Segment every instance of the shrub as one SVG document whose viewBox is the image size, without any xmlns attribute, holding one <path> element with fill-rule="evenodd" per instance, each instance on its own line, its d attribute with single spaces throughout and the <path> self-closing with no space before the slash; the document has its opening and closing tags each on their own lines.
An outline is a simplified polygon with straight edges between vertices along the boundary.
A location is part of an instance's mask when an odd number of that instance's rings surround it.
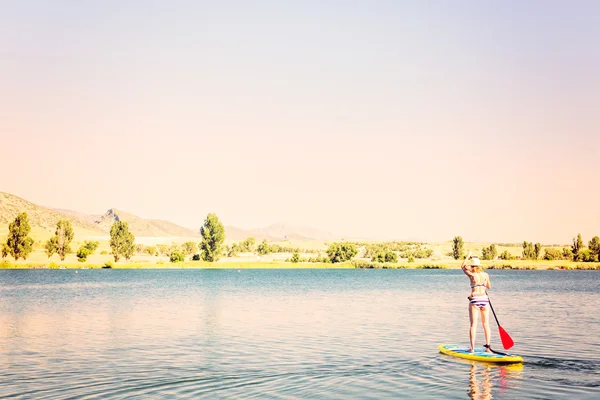
<svg viewBox="0 0 600 400">
<path fill-rule="evenodd" d="M 411 263 L 413 263 L 415 260 L 414 256 L 410 255 L 408 258 L 408 262 Z"/>
<path fill-rule="evenodd" d="M 170 256 L 170 262 L 172 263 L 181 262 L 185 261 L 185 255 L 180 250 L 176 250 L 172 252 Z"/>
<path fill-rule="evenodd" d="M 79 262 L 84 262 L 87 260 L 87 256 L 90 255 L 91 252 L 88 247 L 82 246 L 78 249 L 77 253 L 77 257 Z"/>
<path fill-rule="evenodd" d="M 355 245 L 351 243 L 343 242 L 341 243 L 334 243 L 329 246 L 327 253 L 332 263 L 342 262 L 351 260 L 357 253 L 358 251 Z"/>
<path fill-rule="evenodd" d="M 511 254 L 511 253 L 506 250 L 504 250 L 499 257 L 500 259 L 505 260 L 514 260 L 516 257 Z"/>
<path fill-rule="evenodd" d="M 192 260 L 195 261 L 200 261 L 201 257 L 200 258 L 200 254 L 195 254 L 192 256 Z"/>
<path fill-rule="evenodd" d="M 113 268 L 114 264 L 112 260 L 109 260 L 104 263 L 102 268 L 109 268 L 107 269 Z"/>
<path fill-rule="evenodd" d="M 396 253 L 391 251 L 385 254 L 384 261 L 390 263 L 397 263 L 398 261 L 398 257 Z"/>
<path fill-rule="evenodd" d="M 292 255 L 291 260 L 291 262 L 294 263 L 298 263 L 300 260 L 300 254 L 297 252 L 296 252 Z"/>
</svg>

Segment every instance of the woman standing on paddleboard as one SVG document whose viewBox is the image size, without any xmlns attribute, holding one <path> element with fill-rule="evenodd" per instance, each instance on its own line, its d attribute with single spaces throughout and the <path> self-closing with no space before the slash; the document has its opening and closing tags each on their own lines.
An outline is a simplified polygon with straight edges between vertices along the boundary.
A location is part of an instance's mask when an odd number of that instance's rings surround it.
<svg viewBox="0 0 600 400">
<path fill-rule="evenodd" d="M 478 258 L 473 258 L 468 267 L 467 264 L 473 253 L 469 252 L 468 256 L 463 262 L 461 266 L 464 273 L 469 277 L 471 285 L 471 291 L 469 298 L 470 335 L 470 347 L 469 352 L 473 352 L 475 347 L 476 329 L 478 314 L 480 314 L 484 331 L 486 344 L 484 346 L 489 353 L 491 351 L 490 347 L 491 335 L 489 324 L 489 299 L 485 289 L 491 289 L 491 285 L 489 275 L 483 271 Z"/>
</svg>

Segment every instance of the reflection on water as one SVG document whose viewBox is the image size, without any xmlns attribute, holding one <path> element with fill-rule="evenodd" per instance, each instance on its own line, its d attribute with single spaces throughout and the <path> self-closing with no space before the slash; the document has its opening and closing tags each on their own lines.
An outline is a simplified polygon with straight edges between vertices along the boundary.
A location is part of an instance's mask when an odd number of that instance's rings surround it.
<svg viewBox="0 0 600 400">
<path fill-rule="evenodd" d="M 600 350 L 595 333 L 600 325 L 598 275 L 560 271 L 561 285 L 556 284 L 556 275 L 537 272 L 495 272 L 494 308 L 516 342 L 514 352 L 525 356 L 525 365 L 490 365 L 438 354 L 439 343 L 468 343 L 468 318 L 464 301 L 466 285 L 460 271 L 270 270 L 189 270 L 167 271 L 81 270 L 78 274 L 68 271 L 0 271 L 0 397 L 31 398 L 283 398 L 466 398 L 596 398 L 599 392 Z M 536 301 L 522 308 L 523 290 Z M 575 292 L 579 302 L 571 302 Z M 493 344 L 499 341 L 494 331 Z"/>
<path fill-rule="evenodd" d="M 487 363 L 482 363 L 474 361 L 470 361 L 471 366 L 469 372 L 469 388 L 468 393 L 470 398 L 474 400 L 487 400 L 493 398 L 492 389 L 496 387 L 499 394 L 504 394 L 507 390 L 518 386 L 518 382 L 521 378 L 521 373 L 523 369 L 523 364 L 496 365 Z"/>
</svg>

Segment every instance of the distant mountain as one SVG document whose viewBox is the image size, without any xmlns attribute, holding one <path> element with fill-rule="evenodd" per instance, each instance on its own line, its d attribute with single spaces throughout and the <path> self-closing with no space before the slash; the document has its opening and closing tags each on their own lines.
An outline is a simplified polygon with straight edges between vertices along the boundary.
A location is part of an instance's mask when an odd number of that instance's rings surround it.
<svg viewBox="0 0 600 400">
<path fill-rule="evenodd" d="M 169 237 L 200 238 L 199 230 L 192 230 L 164 220 L 142 218 L 127 212 L 115 209 L 110 209 L 102 215 L 92 215 L 76 211 L 57 208 L 53 209 L 37 205 L 11 194 L 0 192 L 0 227 L 6 229 L 7 225 L 14 220 L 19 212 L 27 211 L 31 225 L 49 232 L 53 232 L 59 219 L 65 219 L 70 221 L 78 235 L 93 236 L 107 236 L 113 223 L 117 221 L 126 221 L 131 232 L 137 237 Z M 255 229 L 242 229 L 231 226 L 225 226 L 226 242 L 240 241 L 252 236 L 258 241 L 265 239 L 273 242 L 285 240 L 300 241 L 325 241 L 341 239 L 329 233 L 312 228 L 282 223 L 278 223 L 263 228 Z"/>
<path fill-rule="evenodd" d="M 326 232 L 313 228 L 283 223 L 276 223 L 260 229 L 256 229 L 252 231 L 256 236 L 264 236 L 282 238 L 286 238 L 292 240 L 319 240 L 323 241 L 334 240 L 338 240 L 341 238 L 328 232 Z"/>
<path fill-rule="evenodd" d="M 101 235 L 105 234 L 100 227 L 83 219 L 70 215 L 61 213 L 55 210 L 38 205 L 11 194 L 0 192 L 0 225 L 7 225 L 11 223 L 21 211 L 28 213 L 28 219 L 31 226 L 43 229 L 49 231 L 54 231 L 59 220 L 64 219 L 70 221 L 76 233 L 87 235 Z"/>
</svg>

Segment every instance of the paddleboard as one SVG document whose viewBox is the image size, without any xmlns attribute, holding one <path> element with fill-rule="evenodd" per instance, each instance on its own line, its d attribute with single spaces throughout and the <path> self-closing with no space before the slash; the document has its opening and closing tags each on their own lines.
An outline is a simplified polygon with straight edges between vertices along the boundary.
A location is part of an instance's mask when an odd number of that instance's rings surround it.
<svg viewBox="0 0 600 400">
<path fill-rule="evenodd" d="M 522 363 L 524 359 L 520 356 L 511 354 L 504 355 L 486 352 L 484 348 L 476 348 L 473 353 L 469 353 L 467 348 L 452 344 L 441 344 L 439 347 L 439 351 L 444 354 L 470 360 L 497 363 Z"/>
</svg>

